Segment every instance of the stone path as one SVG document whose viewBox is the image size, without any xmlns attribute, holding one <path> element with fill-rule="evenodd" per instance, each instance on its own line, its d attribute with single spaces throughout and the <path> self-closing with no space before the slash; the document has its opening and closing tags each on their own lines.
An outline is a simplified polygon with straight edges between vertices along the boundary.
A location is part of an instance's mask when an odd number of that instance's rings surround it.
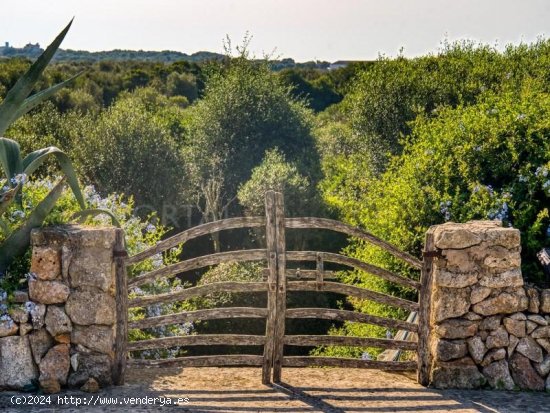
<svg viewBox="0 0 550 413">
<path fill-rule="evenodd" d="M 51 404 L 15 407 L 10 401 L 12 397 L 30 397 L 24 393 L 3 393 L 0 397 L 0 410 L 7 412 L 100 412 L 130 411 L 135 412 L 227 412 L 231 413 L 270 412 L 292 413 L 311 412 L 339 413 L 344 412 L 499 412 L 550 412 L 550 394 L 524 392 L 435 390 L 423 388 L 416 383 L 412 375 L 389 373 L 373 370 L 329 368 L 288 368 L 283 371 L 283 386 L 268 387 L 260 385 L 260 370 L 255 368 L 188 368 L 178 369 L 135 370 L 129 372 L 125 386 L 106 389 L 95 395 L 78 392 L 66 392 L 51 396 Z M 73 404 L 58 405 L 57 396 L 68 400 L 73 396 Z M 83 404 L 84 398 L 96 406 L 75 406 L 76 400 Z M 159 398 L 169 398 L 172 403 L 180 398 L 181 406 L 167 405 L 167 399 Z M 104 405 L 107 400 L 118 403 L 115 405 Z M 141 398 L 132 404 L 130 398 Z M 156 396 L 156 403 L 152 404 Z"/>
</svg>

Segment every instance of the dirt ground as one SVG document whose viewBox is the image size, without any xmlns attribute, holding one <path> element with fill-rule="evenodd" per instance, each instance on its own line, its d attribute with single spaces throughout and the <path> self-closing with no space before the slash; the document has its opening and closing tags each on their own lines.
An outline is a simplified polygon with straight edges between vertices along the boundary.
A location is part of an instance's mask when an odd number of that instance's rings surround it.
<svg viewBox="0 0 550 413">
<path fill-rule="evenodd" d="M 105 389 L 97 394 L 77 392 L 64 392 L 58 396 L 67 398 L 73 396 L 74 402 L 43 403 L 39 405 L 15 407 L 13 397 L 27 396 L 23 393 L 4 394 L 0 398 L 0 410 L 18 412 L 22 411 L 77 412 L 94 411 L 169 412 L 290 412 L 484 412 L 550 412 L 550 395 L 543 393 L 523 393 L 488 391 L 464 391 L 450 390 L 444 391 L 423 388 L 416 383 L 413 374 L 388 373 L 374 370 L 331 368 L 284 368 L 282 385 L 265 386 L 261 384 L 261 370 L 257 368 L 163 368 L 154 369 L 130 370 L 127 375 L 127 382 L 124 386 Z M 90 406 L 75 406 L 76 397 Z M 166 397 L 171 401 L 169 406 Z"/>
</svg>

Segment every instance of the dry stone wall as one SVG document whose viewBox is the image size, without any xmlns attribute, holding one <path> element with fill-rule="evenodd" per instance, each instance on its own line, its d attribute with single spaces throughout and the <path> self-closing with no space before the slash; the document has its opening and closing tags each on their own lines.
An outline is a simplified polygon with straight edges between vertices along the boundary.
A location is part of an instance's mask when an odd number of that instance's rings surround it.
<svg viewBox="0 0 550 413">
<path fill-rule="evenodd" d="M 502 227 L 498 221 L 474 221 L 463 224 L 448 223 L 431 228 L 435 245 L 442 255 L 434 260 L 433 284 L 431 292 L 430 349 L 432 358 L 431 385 L 440 388 L 476 388 L 487 386 L 497 389 L 550 390 L 550 290 L 542 290 L 524 284 L 520 266 L 520 232 L 516 229 Z"/>
<path fill-rule="evenodd" d="M 16 304 L 10 308 L 8 317 L 4 317 L 0 322 L 0 388 L 19 389 L 29 389 L 38 383 L 44 392 L 53 393 L 59 391 L 62 386 L 90 389 L 112 384 L 116 316 L 115 295 L 116 281 L 113 258 L 113 251 L 117 229 L 79 226 L 65 226 L 35 230 L 32 234 L 32 263 L 28 283 L 28 291 L 17 291 L 14 297 Z"/>
</svg>

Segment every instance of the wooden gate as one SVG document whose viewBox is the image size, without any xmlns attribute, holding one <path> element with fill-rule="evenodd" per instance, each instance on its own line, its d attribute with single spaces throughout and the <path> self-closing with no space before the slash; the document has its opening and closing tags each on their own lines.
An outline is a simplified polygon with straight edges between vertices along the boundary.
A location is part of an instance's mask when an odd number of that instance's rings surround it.
<svg viewBox="0 0 550 413">
<path fill-rule="evenodd" d="M 334 220 L 319 218 L 285 218 L 283 195 L 269 190 L 266 194 L 266 217 L 247 217 L 231 218 L 194 227 L 165 240 L 150 249 L 130 257 L 125 257 L 121 241 L 115 254 L 117 269 L 117 307 L 118 311 L 115 382 L 123 384 L 126 365 L 138 367 L 171 366 L 262 366 L 262 383 L 280 382 L 283 367 L 324 366 L 371 368 L 387 370 L 413 370 L 418 368 L 419 382 L 427 382 L 427 318 L 429 314 L 428 301 L 420 309 L 419 303 L 335 281 L 331 272 L 325 270 L 325 263 L 339 264 L 360 270 L 394 283 L 420 291 L 419 297 L 420 303 L 429 290 L 430 261 L 423 262 L 365 231 Z M 336 253 L 311 251 L 287 251 L 285 229 L 320 229 L 336 231 L 377 245 L 414 268 L 422 271 L 422 289 L 421 283 L 359 260 Z M 167 250 L 191 239 L 229 229 L 265 227 L 265 248 L 222 252 L 188 259 L 127 280 L 126 268 Z M 173 277 L 187 271 L 232 261 L 264 261 L 266 265 L 263 282 L 219 282 L 186 288 L 179 291 L 128 299 L 128 290 L 164 278 Z M 265 335 L 221 334 L 189 335 L 128 342 L 128 329 L 143 329 L 198 320 L 211 320 L 225 318 L 266 318 Z M 206 309 L 152 317 L 128 323 L 128 309 L 184 300 L 217 292 L 265 292 L 267 296 L 267 308 L 241 307 Z M 286 308 L 288 291 L 312 291 L 337 293 L 368 300 L 418 313 L 419 324 L 346 310 L 323 308 Z M 359 322 L 418 333 L 418 342 L 392 339 L 340 336 L 308 335 L 286 335 L 285 330 L 285 319 L 318 319 Z M 300 356 L 284 356 L 284 345 L 301 346 L 336 345 L 396 349 L 417 352 L 417 361 L 389 361 L 328 357 Z M 263 355 L 223 355 L 191 356 L 156 360 L 128 359 L 129 351 L 165 348 L 177 346 L 220 345 L 263 345 Z M 287 262 L 316 262 L 314 270 L 289 269 Z"/>
</svg>

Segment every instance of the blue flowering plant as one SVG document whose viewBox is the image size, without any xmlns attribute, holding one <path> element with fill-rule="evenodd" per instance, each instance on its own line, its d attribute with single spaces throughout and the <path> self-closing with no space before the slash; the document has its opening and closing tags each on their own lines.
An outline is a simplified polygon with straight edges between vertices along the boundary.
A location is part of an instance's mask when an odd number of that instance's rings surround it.
<svg viewBox="0 0 550 413">
<path fill-rule="evenodd" d="M 100 226 L 111 224 L 114 218 L 124 231 L 126 247 L 130 256 L 155 246 L 171 228 L 159 224 L 157 216 L 151 213 L 146 219 L 135 216 L 134 200 L 119 194 L 100 195 L 92 185 L 83 187 L 81 192 L 85 203 L 93 209 L 106 210 L 110 211 L 111 215 L 89 215 L 84 218 L 84 224 Z M 24 224 L 32 212 L 55 187 L 60 178 L 55 176 L 32 180 L 25 183 L 21 190 L 21 203 L 11 203 L 4 213 L 5 223 L 9 231 L 13 231 Z M 26 281 L 25 274 L 29 272 L 31 251 L 28 247 L 24 254 L 14 259 L 7 273 L 0 281 L 0 314 L 5 312 L 14 290 L 21 287 Z M 80 204 L 70 188 L 65 187 L 61 190 L 57 201 L 43 221 L 43 225 L 58 225 L 74 220 L 75 213 L 81 211 Z M 130 268 L 129 276 L 133 277 L 140 274 L 176 261 L 182 247 L 178 246 L 159 257 L 154 257 Z M 165 292 L 174 287 L 173 283 L 164 282 L 144 289 L 151 291 Z M 0 243 L 5 241 L 5 236 L 0 232 Z"/>
</svg>

